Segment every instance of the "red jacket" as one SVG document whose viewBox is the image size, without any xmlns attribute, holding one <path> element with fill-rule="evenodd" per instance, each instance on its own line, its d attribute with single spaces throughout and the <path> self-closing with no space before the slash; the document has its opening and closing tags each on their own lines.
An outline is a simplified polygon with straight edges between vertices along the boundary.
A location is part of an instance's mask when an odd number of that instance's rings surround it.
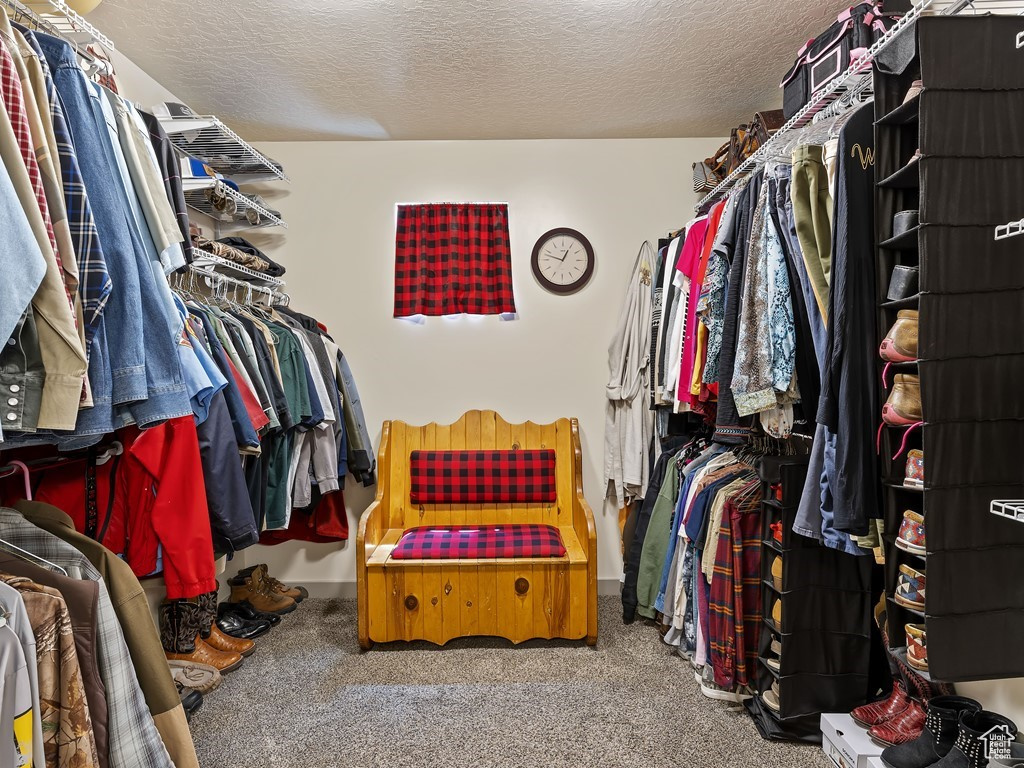
<svg viewBox="0 0 1024 768">
<path fill-rule="evenodd" d="M 125 453 L 94 469 L 95 495 L 94 515 L 89 516 L 87 506 L 89 475 L 87 463 L 75 462 L 34 473 L 33 480 L 39 483 L 34 496 L 67 512 L 74 520 L 76 529 L 97 540 L 129 563 L 137 577 L 153 574 L 158 564 L 158 550 L 162 550 L 162 564 L 168 599 L 194 597 L 216 589 L 213 544 L 195 422 L 189 415 L 143 430 L 129 426 L 115 435 L 123 443 Z"/>
</svg>

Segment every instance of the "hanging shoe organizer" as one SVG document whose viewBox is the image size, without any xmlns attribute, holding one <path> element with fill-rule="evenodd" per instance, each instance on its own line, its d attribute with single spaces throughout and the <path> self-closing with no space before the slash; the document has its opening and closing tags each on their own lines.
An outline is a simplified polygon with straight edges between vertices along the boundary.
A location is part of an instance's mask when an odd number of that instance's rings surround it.
<svg viewBox="0 0 1024 768">
<path fill-rule="evenodd" d="M 807 472 L 807 456 L 764 457 L 757 468 L 763 485 L 763 519 L 761 568 L 763 625 L 756 678 L 758 694 L 746 704 L 765 738 L 821 742 L 819 720 L 821 712 L 847 712 L 869 699 L 879 684 L 872 673 L 872 558 L 853 556 L 832 549 L 792 532 Z M 778 712 L 768 706 L 764 695 L 774 687 L 778 700 Z M 781 579 L 778 567 L 772 568 L 777 559 L 782 558 Z"/>
<path fill-rule="evenodd" d="M 909 243 L 879 247 L 879 296 L 884 296 L 894 266 L 919 267 L 919 361 L 901 366 L 920 377 L 923 427 L 907 436 L 900 428 L 884 427 L 881 444 L 884 488 L 887 613 L 891 651 L 898 660 L 906 661 L 906 624 L 926 625 L 928 670 L 914 672 L 929 683 L 1024 676 L 1019 640 L 1024 633 L 1024 590 L 1018 587 L 1024 544 L 1024 496 L 1024 467 L 1018 452 L 1024 438 L 1024 404 L 1018 391 L 1024 370 L 1024 248 L 1019 181 L 1024 175 L 1024 113 L 1024 19 L 1017 16 L 922 17 L 917 24 L 918 55 L 902 74 L 876 74 L 876 171 L 876 243 L 889 240 L 895 212 L 919 209 L 921 226 Z M 927 586 L 923 610 L 894 600 L 902 565 L 926 574 Z M 906 509 L 923 515 L 927 553 L 923 556 L 895 546 Z M 923 450 L 924 487 L 905 485 L 909 449 Z M 896 319 L 897 308 L 879 302 L 879 339 Z M 924 82 L 915 111 L 902 107 L 903 97 L 917 78 Z M 921 153 L 908 181 L 904 169 L 914 153 Z"/>
</svg>

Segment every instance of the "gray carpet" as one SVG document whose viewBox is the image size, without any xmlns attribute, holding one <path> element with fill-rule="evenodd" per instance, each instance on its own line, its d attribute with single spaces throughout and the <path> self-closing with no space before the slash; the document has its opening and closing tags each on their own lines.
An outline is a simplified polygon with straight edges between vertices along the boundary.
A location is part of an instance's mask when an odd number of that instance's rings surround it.
<svg viewBox="0 0 1024 768">
<path fill-rule="evenodd" d="M 530 642 L 519 646 L 497 639 L 458 639 L 442 649 L 424 643 L 379 645 L 366 654 L 358 651 L 354 600 L 307 600 L 259 643 L 257 652 L 207 699 L 192 724 L 201 766 L 208 768 L 223 766 L 398 767 L 542 768 L 546 766 L 582 766 L 598 768 L 729 767 L 816 768 L 828 765 L 819 747 L 768 743 L 759 737 L 748 715 L 702 697 L 688 664 L 669 652 L 650 625 L 622 625 L 617 597 L 600 598 L 599 644 L 594 648 L 568 643 Z"/>
</svg>

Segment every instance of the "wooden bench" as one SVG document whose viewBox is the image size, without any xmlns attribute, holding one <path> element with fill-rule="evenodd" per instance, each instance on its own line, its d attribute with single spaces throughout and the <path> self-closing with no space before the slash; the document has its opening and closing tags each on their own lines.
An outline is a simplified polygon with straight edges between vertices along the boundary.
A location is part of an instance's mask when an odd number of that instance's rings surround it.
<svg viewBox="0 0 1024 768">
<path fill-rule="evenodd" d="M 376 498 L 360 519 L 357 537 L 358 636 L 361 647 L 368 650 L 374 642 L 425 640 L 439 644 L 463 636 L 499 636 L 517 643 L 533 638 L 585 639 L 591 646 L 597 641 L 597 563 L 596 530 L 592 511 L 583 496 L 581 451 L 577 419 L 562 418 L 552 424 L 509 424 L 495 412 L 473 410 L 451 425 L 412 426 L 400 421 L 384 422 L 378 460 L 379 482 Z M 417 454 L 417 474 L 411 470 L 414 451 L 540 451 L 548 461 L 552 456 L 543 448 L 554 450 L 554 493 L 548 484 L 547 502 L 413 503 L 412 493 L 424 494 L 423 453 Z M 562 556 L 434 559 L 397 559 L 413 550 L 395 551 L 407 530 L 420 527 L 479 526 L 488 532 L 502 534 L 519 523 L 555 527 L 565 551 Z"/>
</svg>

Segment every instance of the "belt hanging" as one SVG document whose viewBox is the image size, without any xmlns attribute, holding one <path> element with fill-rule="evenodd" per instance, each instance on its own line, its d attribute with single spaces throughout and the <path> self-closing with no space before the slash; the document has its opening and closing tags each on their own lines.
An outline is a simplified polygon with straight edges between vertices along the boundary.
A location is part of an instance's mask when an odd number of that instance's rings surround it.
<svg viewBox="0 0 1024 768">
<path fill-rule="evenodd" d="M 89 449 L 87 456 L 85 481 L 86 491 L 86 511 L 85 534 L 91 538 L 97 540 L 96 534 L 98 523 L 96 464 L 97 456 L 95 449 Z"/>
</svg>

